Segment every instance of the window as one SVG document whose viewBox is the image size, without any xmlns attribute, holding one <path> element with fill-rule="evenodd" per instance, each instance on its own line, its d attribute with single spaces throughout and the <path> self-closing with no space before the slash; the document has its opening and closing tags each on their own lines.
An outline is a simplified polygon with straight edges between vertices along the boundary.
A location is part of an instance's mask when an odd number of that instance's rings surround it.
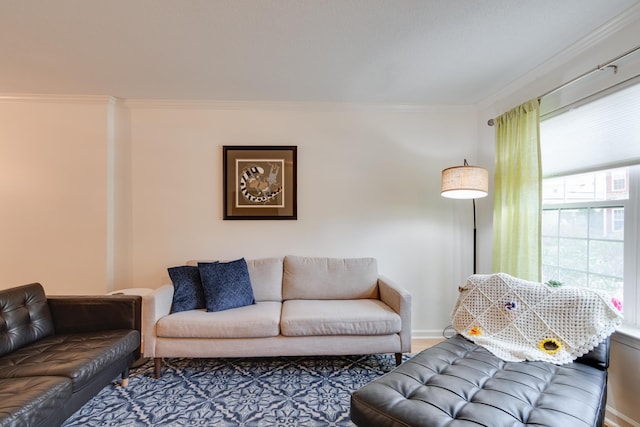
<svg viewBox="0 0 640 427">
<path fill-rule="evenodd" d="M 540 131 L 543 177 L 542 248 L 542 267 L 543 281 L 556 280 L 568 285 L 606 290 L 624 302 L 625 324 L 640 327 L 640 135 L 636 121 L 640 114 L 640 84 L 636 84 L 586 102 L 551 117 L 542 116 Z"/>
<path fill-rule="evenodd" d="M 542 229 L 543 249 L 543 281 L 554 280 L 570 284 L 605 290 L 620 299 L 624 300 L 624 214 L 628 192 L 613 192 L 609 184 L 614 176 L 628 176 L 628 168 L 623 168 L 548 179 L 543 180 L 543 225 Z"/>
<path fill-rule="evenodd" d="M 613 207 L 612 212 L 611 221 L 612 219 L 611 227 L 613 232 L 623 231 L 624 229 L 624 209 L 622 208 L 614 208 Z"/>
<path fill-rule="evenodd" d="M 611 180 L 611 191 L 617 191 L 622 192 L 627 190 L 627 174 L 621 171 L 617 171 L 612 173 Z"/>
</svg>

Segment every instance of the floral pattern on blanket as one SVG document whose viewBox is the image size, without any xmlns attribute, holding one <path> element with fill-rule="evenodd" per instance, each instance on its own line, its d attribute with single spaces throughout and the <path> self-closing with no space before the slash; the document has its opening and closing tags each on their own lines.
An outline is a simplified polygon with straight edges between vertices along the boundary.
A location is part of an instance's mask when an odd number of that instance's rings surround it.
<svg viewBox="0 0 640 427">
<path fill-rule="evenodd" d="M 453 326 L 457 332 L 506 361 L 538 360 L 559 364 L 569 363 L 590 351 L 615 331 L 622 321 L 622 305 L 620 301 L 601 291 L 578 287 L 551 287 L 546 284 L 519 279 L 504 273 L 470 276 L 465 286 L 460 288 L 460 293 L 452 313 Z"/>
</svg>

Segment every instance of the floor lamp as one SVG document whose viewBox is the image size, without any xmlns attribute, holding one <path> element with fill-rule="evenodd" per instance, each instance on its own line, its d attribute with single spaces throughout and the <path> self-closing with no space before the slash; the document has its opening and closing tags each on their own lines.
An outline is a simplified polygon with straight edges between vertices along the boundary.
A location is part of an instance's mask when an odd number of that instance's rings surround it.
<svg viewBox="0 0 640 427">
<path fill-rule="evenodd" d="M 441 194 L 444 197 L 456 199 L 472 199 L 473 205 L 473 274 L 476 274 L 476 218 L 475 199 L 484 197 L 488 195 L 488 170 L 481 167 L 468 165 L 467 161 L 465 158 L 463 166 L 458 166 L 447 168 L 442 171 Z"/>
</svg>

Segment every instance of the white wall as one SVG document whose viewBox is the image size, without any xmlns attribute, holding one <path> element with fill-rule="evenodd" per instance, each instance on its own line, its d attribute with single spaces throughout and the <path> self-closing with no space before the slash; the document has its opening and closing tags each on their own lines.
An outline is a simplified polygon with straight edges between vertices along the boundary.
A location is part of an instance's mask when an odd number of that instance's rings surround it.
<svg viewBox="0 0 640 427">
<path fill-rule="evenodd" d="M 50 293 L 93 293 L 105 290 L 106 283 L 107 215 L 107 187 L 108 111 L 111 106 L 110 98 L 26 98 L 16 99 L 8 98 L 0 99 L 0 289 L 40 281 Z"/>
<path fill-rule="evenodd" d="M 608 416 L 611 426 L 632 427 L 640 426 L 640 408 L 638 408 L 638 393 L 640 389 L 639 382 L 640 378 L 637 367 L 640 359 L 640 341 L 618 333 L 612 340 L 612 344 L 608 387 Z"/>
<path fill-rule="evenodd" d="M 195 259 L 280 256 L 288 254 L 342 257 L 375 256 L 379 261 L 379 271 L 410 290 L 414 298 L 414 329 L 417 335 L 438 335 L 448 323 L 458 287 L 471 272 L 472 226 L 471 202 L 445 199 L 439 195 L 441 169 L 462 163 L 464 157 L 474 162 L 478 130 L 475 109 L 464 107 L 385 107 L 381 106 L 125 101 L 104 97 L 4 97 L 0 103 L 1 234 L 0 287 L 5 288 L 35 281 L 42 282 L 49 294 L 95 294 L 128 287 L 157 287 L 169 281 L 166 268 Z M 222 221 L 222 145 L 298 145 L 298 221 Z"/>
<path fill-rule="evenodd" d="M 457 287 L 471 271 L 471 204 L 442 198 L 439 194 L 441 168 L 462 163 L 464 157 L 473 160 L 478 135 L 474 109 L 445 107 L 403 109 L 363 106 L 128 102 L 131 123 L 133 215 L 133 286 L 156 287 L 169 281 L 165 268 L 195 259 L 224 259 L 281 256 L 289 254 L 340 257 L 372 256 L 378 258 L 380 271 L 411 291 L 414 298 L 414 330 L 439 334 L 449 322 L 450 310 L 457 295 Z M 298 221 L 226 221 L 222 219 L 222 145 L 298 145 Z"/>
</svg>

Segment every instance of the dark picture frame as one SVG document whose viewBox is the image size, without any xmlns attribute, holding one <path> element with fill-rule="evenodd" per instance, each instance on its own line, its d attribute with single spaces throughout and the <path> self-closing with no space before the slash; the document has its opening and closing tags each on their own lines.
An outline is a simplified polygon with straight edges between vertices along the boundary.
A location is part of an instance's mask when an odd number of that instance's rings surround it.
<svg viewBox="0 0 640 427">
<path fill-rule="evenodd" d="M 297 220 L 297 146 L 223 146 L 223 220 Z"/>
</svg>

